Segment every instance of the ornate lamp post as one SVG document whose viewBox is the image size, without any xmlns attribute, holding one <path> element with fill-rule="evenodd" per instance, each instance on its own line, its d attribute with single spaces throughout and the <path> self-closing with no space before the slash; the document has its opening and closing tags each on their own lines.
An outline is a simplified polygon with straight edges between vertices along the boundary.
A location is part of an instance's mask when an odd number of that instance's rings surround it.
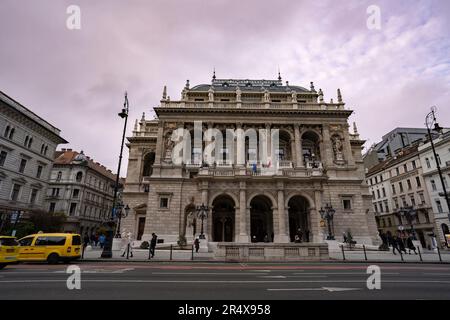
<svg viewBox="0 0 450 320">
<path fill-rule="evenodd" d="M 123 203 L 118 206 L 118 211 L 116 215 L 116 216 L 118 220 L 117 230 L 116 233 L 115 238 L 121 238 L 120 230 L 121 228 L 121 220 L 122 218 L 126 218 L 128 216 L 130 209 L 130 208 L 128 205 L 128 204 L 124 207 Z"/>
<path fill-rule="evenodd" d="M 437 107 L 433 106 L 430 113 L 428 113 L 425 119 L 425 123 L 427 128 L 428 134 L 432 149 L 436 164 L 441 183 L 442 184 L 443 192 L 447 205 L 448 211 L 449 209 L 448 215 L 449 221 L 450 219 L 450 203 L 448 193 L 447 193 L 442 173 L 437 155 L 435 149 L 432 136 L 431 133 L 432 130 L 438 133 L 442 133 L 443 128 L 439 126 L 439 125 L 436 120 L 435 114 Z"/>
<path fill-rule="evenodd" d="M 327 220 L 328 229 L 328 233 L 327 240 L 335 240 L 335 238 L 332 231 L 332 226 L 333 218 L 335 213 L 335 209 L 330 205 L 326 204 L 325 208 L 320 207 L 322 208 L 319 211 L 320 214 L 322 218 L 323 219 Z"/>
<path fill-rule="evenodd" d="M 411 233 L 414 240 L 416 240 L 416 234 L 414 229 L 413 222 L 416 220 L 417 212 L 412 206 L 408 206 L 406 207 L 402 207 L 398 210 L 397 215 L 405 217 L 407 219 L 408 223 L 411 227 Z"/>
<path fill-rule="evenodd" d="M 199 239 L 205 239 L 204 230 L 204 219 L 207 218 L 208 214 L 209 208 L 206 204 L 206 207 L 202 202 L 202 205 L 196 207 L 196 210 L 198 218 L 201 219 L 201 233 L 199 237 Z"/>
<path fill-rule="evenodd" d="M 105 244 L 103 251 L 101 255 L 102 258 L 112 258 L 112 253 L 113 233 L 114 233 L 113 229 L 116 211 L 116 206 L 118 191 L 121 165 L 125 136 L 129 109 L 129 105 L 127 95 L 125 91 L 124 105 L 121 112 L 118 115 L 120 118 L 125 119 L 122 137 L 120 153 L 119 158 L 118 167 L 116 179 L 114 187 L 114 191 L 112 208 L 110 221 L 106 224 L 110 227 L 107 232 Z"/>
</svg>

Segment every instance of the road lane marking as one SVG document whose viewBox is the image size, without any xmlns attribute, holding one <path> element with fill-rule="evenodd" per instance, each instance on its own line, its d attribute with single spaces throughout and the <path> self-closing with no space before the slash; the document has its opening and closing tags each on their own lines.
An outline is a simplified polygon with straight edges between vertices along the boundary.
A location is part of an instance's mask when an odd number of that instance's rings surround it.
<svg viewBox="0 0 450 320">
<path fill-rule="evenodd" d="M 287 276 L 279 275 L 272 275 L 270 276 L 260 276 L 260 278 L 266 278 L 281 279 L 285 279 L 286 277 Z"/>
<path fill-rule="evenodd" d="M 287 288 L 267 289 L 267 291 L 320 291 L 337 292 L 350 291 L 357 290 L 361 290 L 361 288 L 348 288 L 330 287 L 323 287 L 319 288 Z"/>
<path fill-rule="evenodd" d="M 262 274 L 264 273 L 252 273 L 248 272 L 244 273 L 240 273 L 220 272 L 205 272 L 201 273 L 195 272 L 152 272 L 152 274 L 157 275 L 203 275 L 201 276 L 210 275 L 247 275 L 245 276 L 252 275 L 258 276 Z"/>
</svg>

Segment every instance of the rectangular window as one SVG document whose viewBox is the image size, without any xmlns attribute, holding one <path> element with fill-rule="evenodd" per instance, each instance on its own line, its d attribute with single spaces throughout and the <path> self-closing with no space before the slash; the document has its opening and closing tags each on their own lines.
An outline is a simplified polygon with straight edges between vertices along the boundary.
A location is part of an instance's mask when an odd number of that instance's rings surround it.
<svg viewBox="0 0 450 320">
<path fill-rule="evenodd" d="M 408 164 L 404 164 L 403 166 L 405 174 L 407 171 L 408 173 L 407 165 Z"/>
<path fill-rule="evenodd" d="M 399 186 L 400 192 L 403 192 L 403 187 L 402 182 L 399 182 Z"/>
<path fill-rule="evenodd" d="M 378 208 L 376 204 L 374 204 L 374 209 L 377 214 L 378 212 Z"/>
<path fill-rule="evenodd" d="M 38 192 L 38 190 L 36 189 L 32 189 L 30 198 L 30 202 L 31 204 L 35 204 Z"/>
<path fill-rule="evenodd" d="M 351 210 L 352 208 L 352 203 L 350 198 L 345 198 L 341 201 L 343 201 L 343 206 L 344 210 Z"/>
<path fill-rule="evenodd" d="M 412 185 L 410 180 L 408 178 L 407 181 L 408 190 L 411 190 L 412 189 Z"/>
<path fill-rule="evenodd" d="M 414 161 L 412 161 L 412 168 L 415 169 L 416 169 L 416 162 Z"/>
<path fill-rule="evenodd" d="M 51 202 L 49 206 L 49 212 L 51 213 L 55 212 L 56 203 L 52 202 Z"/>
<path fill-rule="evenodd" d="M 4 166 L 7 156 L 7 152 L 3 151 L 1 151 L 0 154 L 0 166 Z"/>
<path fill-rule="evenodd" d="M 384 187 L 383 186 L 382 191 L 383 197 L 386 197 L 386 192 Z"/>
<path fill-rule="evenodd" d="M 443 213 L 443 210 L 442 205 L 440 200 L 436 200 L 435 202 L 436 202 L 437 209 L 439 213 Z"/>
<path fill-rule="evenodd" d="M 59 196 L 59 188 L 52 188 L 52 196 Z"/>
<path fill-rule="evenodd" d="M 412 194 L 410 197 L 411 205 L 414 206 L 416 205 L 415 198 Z"/>
<path fill-rule="evenodd" d="M 396 194 L 396 192 L 395 185 L 393 184 L 391 185 L 392 189 L 392 193 L 395 194 Z"/>
<path fill-rule="evenodd" d="M 434 180 L 429 181 L 431 182 L 431 186 L 433 191 L 436 191 L 437 190 L 436 185 Z"/>
<path fill-rule="evenodd" d="M 431 166 L 429 158 L 427 158 L 425 159 L 427 167 L 427 168 L 431 168 Z"/>
<path fill-rule="evenodd" d="M 81 190 L 77 189 L 74 189 L 73 192 L 72 198 L 77 199 L 79 196 L 79 191 Z"/>
<path fill-rule="evenodd" d="M 77 203 L 72 203 L 70 204 L 69 215 L 73 216 L 75 214 Z"/>
<path fill-rule="evenodd" d="M 39 165 L 37 168 L 36 178 L 40 178 L 42 173 L 43 166 Z"/>
<path fill-rule="evenodd" d="M 17 201 L 19 197 L 21 189 L 21 185 L 15 184 L 14 183 L 11 195 L 11 200 Z"/>
<path fill-rule="evenodd" d="M 166 197 L 161 197 L 160 200 L 160 208 L 168 208 L 168 198 Z"/>
<path fill-rule="evenodd" d="M 422 187 L 421 186 L 420 176 L 419 178 L 417 175 L 416 180 L 417 189 L 418 188 Z"/>
<path fill-rule="evenodd" d="M 388 203 L 387 201 L 384 201 L 385 209 L 386 212 L 389 212 L 389 208 Z"/>
<path fill-rule="evenodd" d="M 383 213 L 384 211 L 382 203 L 380 202 L 379 204 L 380 212 Z"/>
<path fill-rule="evenodd" d="M 19 172 L 22 173 L 24 172 L 27 162 L 27 160 L 23 159 L 22 158 L 20 164 L 19 168 Z"/>
<path fill-rule="evenodd" d="M 396 169 L 396 175 L 399 175 L 400 173 L 398 166 Z"/>
<path fill-rule="evenodd" d="M 423 194 L 421 192 L 419 195 L 421 203 L 422 204 L 424 204 L 425 203 L 425 199 Z"/>
<path fill-rule="evenodd" d="M 396 198 L 394 198 L 394 204 L 396 209 L 400 208 L 399 207 L 398 203 L 398 199 Z"/>
</svg>

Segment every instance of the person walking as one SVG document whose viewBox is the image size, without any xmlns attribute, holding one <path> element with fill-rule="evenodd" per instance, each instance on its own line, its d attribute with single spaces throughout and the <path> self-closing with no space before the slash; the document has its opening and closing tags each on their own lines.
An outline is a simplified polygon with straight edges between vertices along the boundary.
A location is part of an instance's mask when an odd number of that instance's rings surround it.
<svg viewBox="0 0 450 320">
<path fill-rule="evenodd" d="M 196 251 L 196 253 L 198 253 L 200 245 L 200 242 L 198 238 L 196 238 L 194 242 L 194 246 Z"/>
<path fill-rule="evenodd" d="M 409 235 L 406 241 L 407 245 L 407 247 L 409 250 L 409 254 L 411 254 L 411 251 L 412 249 L 417 256 L 416 247 L 414 245 L 413 241 L 413 237 L 410 235 Z"/>
<path fill-rule="evenodd" d="M 131 257 L 133 257 L 133 254 L 131 242 L 131 232 L 124 232 L 122 235 L 123 246 L 122 249 L 123 250 L 121 255 L 123 258 L 129 249 L 130 258 Z"/>
<path fill-rule="evenodd" d="M 405 243 L 403 238 L 401 235 L 397 237 L 397 241 L 398 249 L 406 254 L 407 252 L 405 248 Z"/>
<path fill-rule="evenodd" d="M 104 247 L 106 238 L 104 234 L 101 234 L 99 237 L 100 248 L 103 249 Z"/>
<path fill-rule="evenodd" d="M 393 250 L 393 254 L 396 255 L 395 251 L 397 250 L 401 255 L 401 251 L 399 249 L 398 245 L 398 241 L 397 236 L 393 236 L 395 237 L 389 238 L 391 239 L 391 243 Z"/>
<path fill-rule="evenodd" d="M 150 253 L 152 259 L 154 257 L 157 241 L 157 235 L 154 233 L 152 233 L 152 238 L 150 244 Z"/>
</svg>

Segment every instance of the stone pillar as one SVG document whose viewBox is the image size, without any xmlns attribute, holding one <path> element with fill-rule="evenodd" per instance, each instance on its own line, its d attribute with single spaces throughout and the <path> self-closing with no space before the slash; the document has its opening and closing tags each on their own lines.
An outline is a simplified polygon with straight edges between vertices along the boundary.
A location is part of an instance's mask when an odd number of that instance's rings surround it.
<svg viewBox="0 0 450 320">
<path fill-rule="evenodd" d="M 164 123 L 162 120 L 159 124 L 158 128 L 157 141 L 155 155 L 155 165 L 160 165 L 161 163 L 161 158 L 163 158 L 163 146 L 165 145 L 164 136 L 163 137 L 164 131 Z"/>
<path fill-rule="evenodd" d="M 311 240 L 315 243 L 324 243 L 324 231 L 324 227 L 321 227 L 320 224 L 321 219 L 319 211 L 321 207 L 322 198 L 321 195 L 321 190 L 315 190 L 314 193 L 314 197 L 315 207 L 310 209 L 311 230 L 313 236 Z"/>
<path fill-rule="evenodd" d="M 239 236 L 237 240 L 237 241 L 242 243 L 246 243 L 250 242 L 250 239 L 247 230 L 247 216 L 246 195 L 246 182 L 240 182 L 239 204 Z"/>
<path fill-rule="evenodd" d="M 272 159 L 272 148 L 271 144 L 272 142 L 271 129 L 271 125 L 270 123 L 266 123 L 265 126 L 266 132 L 266 136 L 267 156 L 271 158 L 271 161 L 272 165 L 275 165 L 275 160 L 277 159 Z M 265 161 L 263 163 L 267 164 L 267 159 L 260 159 Z"/>
<path fill-rule="evenodd" d="M 204 233 L 206 237 L 206 241 L 207 240 L 211 239 L 212 235 L 212 208 L 210 208 L 207 218 L 204 221 Z M 208 183 L 207 181 L 203 181 L 202 183 L 201 181 L 201 203 L 205 205 L 205 206 L 208 205 Z M 201 220 L 199 220 L 200 224 L 199 226 L 200 228 L 201 231 Z"/>
<path fill-rule="evenodd" d="M 294 128 L 294 141 L 295 145 L 296 161 L 296 166 L 299 167 L 304 167 L 301 141 L 299 125 L 295 125 Z"/>
<path fill-rule="evenodd" d="M 329 166 L 333 164 L 333 153 L 331 143 L 331 139 L 328 125 L 324 125 L 323 127 L 322 138 L 321 162 L 327 166 Z"/>
<path fill-rule="evenodd" d="M 349 136 L 348 127 L 350 126 L 346 125 L 343 133 L 344 137 L 344 159 L 346 159 L 349 166 L 351 166 L 355 165 L 355 163 L 352 152 L 351 147 Z"/>
<path fill-rule="evenodd" d="M 274 242 L 279 243 L 287 243 L 289 242 L 289 238 L 286 231 L 286 212 L 284 202 L 284 187 L 283 183 L 279 182 L 277 186 L 278 188 L 278 195 L 277 199 L 278 205 L 278 229 L 276 234 L 275 232 Z"/>
</svg>

